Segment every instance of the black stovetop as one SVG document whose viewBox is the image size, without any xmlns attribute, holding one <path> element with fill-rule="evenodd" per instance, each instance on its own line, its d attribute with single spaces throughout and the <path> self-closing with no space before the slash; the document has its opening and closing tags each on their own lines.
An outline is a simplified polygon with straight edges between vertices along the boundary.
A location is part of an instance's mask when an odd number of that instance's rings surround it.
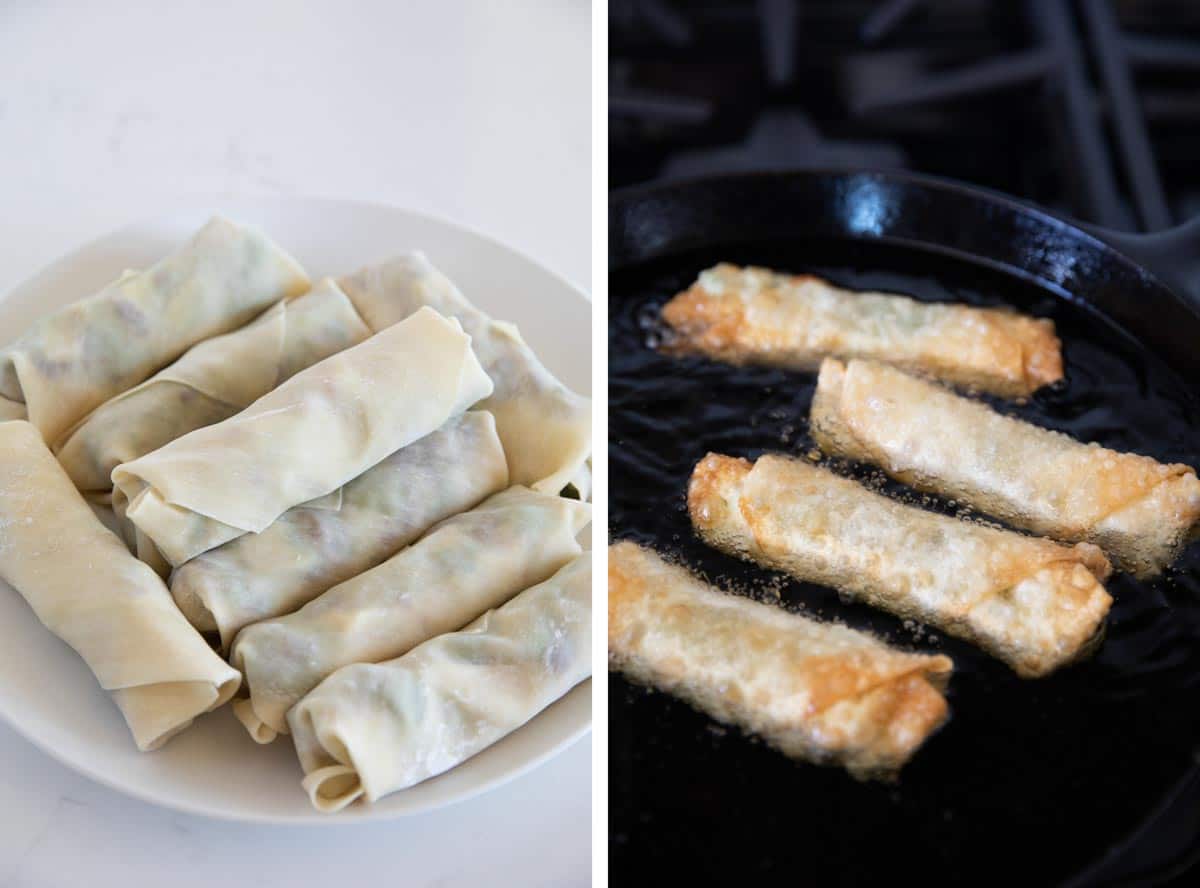
<svg viewBox="0 0 1200 888">
<path fill-rule="evenodd" d="M 614 0 L 610 5 L 610 183 L 614 186 L 733 170 L 832 167 L 904 168 L 984 185 L 1109 228 L 1156 231 L 1200 212 L 1200 1 L 1183 0 L 761 0 L 752 3 L 725 0 Z"/>
</svg>

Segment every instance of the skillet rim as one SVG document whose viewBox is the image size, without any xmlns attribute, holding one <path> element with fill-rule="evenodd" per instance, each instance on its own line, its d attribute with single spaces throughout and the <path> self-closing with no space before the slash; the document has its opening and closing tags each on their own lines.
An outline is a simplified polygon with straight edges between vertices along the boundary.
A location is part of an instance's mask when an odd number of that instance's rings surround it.
<svg viewBox="0 0 1200 888">
<path fill-rule="evenodd" d="M 997 190 L 935 175 L 899 170 L 846 166 L 814 166 L 801 169 L 784 168 L 711 174 L 635 184 L 612 190 L 609 195 L 608 240 L 610 272 L 672 253 L 630 255 L 613 230 L 620 215 L 634 203 L 668 195 L 676 195 L 693 189 L 745 182 L 860 178 L 948 194 L 961 198 L 983 202 L 1051 228 L 1110 262 L 1117 262 L 1125 271 L 1149 284 L 1191 315 L 1200 325 L 1200 306 L 1167 282 L 1171 269 L 1151 267 L 1104 238 L 1107 230 L 1080 221 Z M 945 254 L 1030 279 L 1059 293 L 1072 301 L 1085 301 L 1111 318 L 1112 314 L 1085 297 L 1073 294 L 1060 284 L 1015 265 L 963 249 L 888 233 L 871 236 L 864 233 L 838 232 L 831 236 L 845 239 L 893 243 Z M 1140 236 L 1148 240 L 1186 226 L 1186 222 L 1180 226 L 1153 234 Z M 1113 238 L 1139 236 L 1113 231 Z"/>
</svg>

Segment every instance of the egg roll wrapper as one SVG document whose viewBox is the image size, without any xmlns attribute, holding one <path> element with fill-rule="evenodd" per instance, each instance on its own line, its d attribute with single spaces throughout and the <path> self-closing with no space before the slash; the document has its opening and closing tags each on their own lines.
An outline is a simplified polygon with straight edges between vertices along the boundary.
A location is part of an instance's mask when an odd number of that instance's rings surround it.
<svg viewBox="0 0 1200 888">
<path fill-rule="evenodd" d="M 307 275 L 294 259 L 258 231 L 216 216 L 173 253 L 141 272 L 128 272 L 96 294 L 70 304 L 37 321 L 14 342 L 0 351 L 0 397 L 25 406 L 29 420 L 52 447 L 77 421 L 114 396 L 138 384 L 174 360 L 195 343 L 242 326 L 280 299 L 296 296 L 310 289 Z M 16 408 L 5 406 L 0 415 L 11 416 Z"/>
<path fill-rule="evenodd" d="M 336 503 L 325 501 L 291 508 L 259 534 L 247 534 L 192 559 L 170 574 L 171 595 L 190 622 L 201 631 L 219 633 L 222 650 L 227 650 L 239 630 L 250 624 L 291 613 L 334 586 L 372 568 L 419 537 L 434 524 L 471 507 L 507 486 L 507 463 L 490 413 L 472 410 L 450 420 L 438 430 L 396 452 L 343 487 Z"/>
<path fill-rule="evenodd" d="M 121 710 L 139 750 L 153 750 L 190 725 L 194 718 L 228 701 L 240 685 L 240 674 L 221 659 L 177 610 L 160 578 L 130 553 L 115 534 L 106 528 L 81 496 L 30 423 L 18 420 L 0 423 L 0 576 L 25 598 L 43 625 L 77 652 Z"/>
<path fill-rule="evenodd" d="M 277 303 L 249 324 L 237 330 L 196 344 L 175 362 L 133 388 L 109 400 L 76 424 L 56 449 L 56 455 L 78 488 L 93 496 L 111 491 L 111 476 L 115 467 L 149 453 L 195 429 L 211 425 L 233 416 L 301 370 L 368 338 L 371 333 L 348 299 L 331 279 L 325 279 L 305 295 Z"/>
<path fill-rule="evenodd" d="M 199 429 L 113 470 L 114 504 L 152 542 L 173 567 L 247 532 L 261 532 L 289 508 L 329 495 L 399 449 L 425 436 L 491 393 L 493 386 L 471 349 L 470 339 L 458 323 L 426 307 L 402 322 L 300 372 L 228 420 Z"/>
<path fill-rule="evenodd" d="M 491 318 L 467 299 L 452 282 L 420 253 L 410 253 L 343 278 L 339 282 L 373 330 L 383 330 L 425 305 L 458 320 L 472 339 L 472 346 L 496 389 L 477 406 L 492 413 L 509 461 L 510 483 L 556 494 L 578 476 L 591 449 L 591 401 L 570 390 L 545 367 L 523 339 L 515 325 Z"/>
<path fill-rule="evenodd" d="M 288 717 L 300 762 L 305 774 L 302 784 L 316 809 L 330 814 L 363 797 L 370 803 L 455 767 L 521 727 L 591 674 L 591 553 L 584 552 L 541 583 L 523 591 L 463 629 L 434 637 L 398 658 L 379 664 L 354 664 L 334 672 L 293 708 Z"/>
<path fill-rule="evenodd" d="M 248 699 L 235 701 L 235 713 L 255 740 L 266 743 L 287 729 L 286 712 L 323 679 L 341 667 L 359 662 L 378 662 L 397 657 L 431 637 L 457 629 L 526 588 L 544 580 L 582 551 L 576 536 L 590 520 L 589 504 L 514 486 L 487 499 L 476 508 L 443 521 L 420 540 L 379 565 L 327 591 L 293 614 L 247 626 L 238 634 L 231 651 L 231 662 L 245 674 Z"/>
</svg>

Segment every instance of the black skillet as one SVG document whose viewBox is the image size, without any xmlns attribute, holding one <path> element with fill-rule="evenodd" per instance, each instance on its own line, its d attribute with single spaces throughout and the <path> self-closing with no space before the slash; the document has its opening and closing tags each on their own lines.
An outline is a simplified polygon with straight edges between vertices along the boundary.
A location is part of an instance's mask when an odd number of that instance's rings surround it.
<svg viewBox="0 0 1200 888">
<path fill-rule="evenodd" d="M 904 292 L 920 298 L 1006 305 L 1054 319 L 1064 343 L 1067 380 L 1020 405 L 997 403 L 998 408 L 1107 446 L 1200 466 L 1200 221 L 1161 235 L 1140 237 L 1083 229 L 1007 197 L 945 181 L 894 173 L 802 172 L 722 177 L 618 192 L 610 203 L 610 518 L 612 538 L 634 538 L 678 557 L 723 586 L 877 632 L 897 644 L 943 651 L 955 660 L 950 722 L 922 748 L 894 785 L 855 782 L 840 770 L 792 763 L 754 739 L 721 727 L 667 696 L 610 677 L 610 873 L 613 884 L 638 884 L 653 873 L 669 873 L 673 884 L 919 885 L 1150 885 L 1183 880 L 1200 853 L 1200 545 L 1193 544 L 1167 576 L 1145 584 L 1121 575 L 1108 584 L 1115 599 L 1104 644 L 1094 658 L 1041 681 L 1024 681 L 972 648 L 806 584 L 794 583 L 713 552 L 694 539 L 682 504 L 686 479 L 694 462 L 708 450 L 751 456 L 767 450 L 810 450 L 805 421 L 814 381 L 811 375 L 759 368 L 733 368 L 700 358 L 672 359 L 656 353 L 658 307 L 704 268 L 721 260 L 818 273 L 847 286 Z M 925 499 L 925 506 L 950 511 L 954 505 Z"/>
</svg>

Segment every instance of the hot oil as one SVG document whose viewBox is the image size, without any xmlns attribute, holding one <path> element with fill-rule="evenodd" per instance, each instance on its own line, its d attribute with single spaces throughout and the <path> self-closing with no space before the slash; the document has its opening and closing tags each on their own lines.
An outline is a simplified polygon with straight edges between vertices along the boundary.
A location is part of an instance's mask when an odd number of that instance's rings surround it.
<svg viewBox="0 0 1200 888">
<path fill-rule="evenodd" d="M 897 248 L 807 242 L 688 254 L 617 272 L 611 280 L 610 365 L 610 534 L 649 544 L 727 589 L 877 633 L 898 646 L 947 653 L 956 663 L 949 693 L 952 719 L 911 761 L 895 784 L 858 783 L 839 769 L 796 764 L 736 730 L 713 731 L 710 720 L 671 698 L 610 678 L 610 862 L 614 879 L 660 863 L 682 878 L 787 876 L 800 884 L 846 884 L 910 876 L 926 884 L 1054 883 L 1086 868 L 1139 827 L 1196 763 L 1200 729 L 1200 544 L 1193 544 L 1166 576 L 1147 583 L 1119 575 L 1106 585 L 1115 598 L 1105 638 L 1094 657 L 1039 681 L 1022 680 L 992 658 L 940 632 L 843 600 L 831 590 L 791 581 L 706 548 L 692 533 L 683 498 L 692 466 L 709 451 L 753 458 L 768 451 L 818 458 L 806 423 L 816 375 L 666 356 L 656 349 L 666 334 L 657 321 L 660 305 L 719 260 L 819 274 L 845 287 L 906 293 L 922 299 L 1008 306 L 1053 319 L 1064 342 L 1067 381 L 1022 403 L 992 401 L 1003 412 L 1115 448 L 1200 467 L 1200 410 L 1196 394 L 1129 336 L 1089 309 L 1001 273 Z M 913 492 L 866 467 L 832 466 L 906 502 L 973 520 L 989 519 L 960 505 Z"/>
</svg>

